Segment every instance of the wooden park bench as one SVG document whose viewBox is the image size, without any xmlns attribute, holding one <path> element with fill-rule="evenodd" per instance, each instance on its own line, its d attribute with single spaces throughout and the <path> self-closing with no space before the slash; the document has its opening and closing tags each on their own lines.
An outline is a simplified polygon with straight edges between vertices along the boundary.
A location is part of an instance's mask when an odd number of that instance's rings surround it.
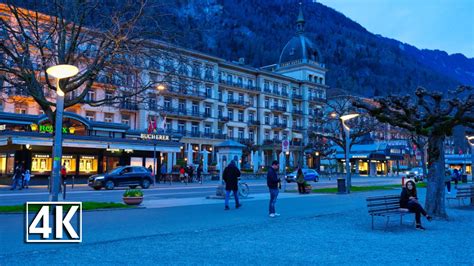
<svg viewBox="0 0 474 266">
<path fill-rule="evenodd" d="M 400 208 L 400 195 L 389 195 L 385 196 L 380 196 L 370 197 L 366 198 L 368 211 L 372 218 L 372 231 L 374 228 L 374 216 L 386 217 L 386 224 L 385 229 L 387 228 L 390 220 L 390 216 L 400 216 L 400 225 L 402 224 L 403 216 L 410 213 L 408 209 L 404 208 Z"/>
<path fill-rule="evenodd" d="M 459 186 L 457 189 L 456 195 L 447 197 L 445 198 L 448 200 L 448 204 L 451 200 L 458 200 L 459 205 L 461 205 L 461 201 L 462 201 L 464 205 L 464 199 L 469 198 L 473 198 L 474 200 L 474 186 Z"/>
</svg>

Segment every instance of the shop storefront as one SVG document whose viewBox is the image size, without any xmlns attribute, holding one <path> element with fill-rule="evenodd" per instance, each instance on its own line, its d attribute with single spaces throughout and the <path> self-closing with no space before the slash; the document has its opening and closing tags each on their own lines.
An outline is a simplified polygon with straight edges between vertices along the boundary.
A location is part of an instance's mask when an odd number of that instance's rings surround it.
<svg viewBox="0 0 474 266">
<path fill-rule="evenodd" d="M 66 113 L 64 126 L 62 130 L 63 134 L 63 148 L 62 165 L 66 168 L 68 175 L 78 178 L 85 178 L 91 175 L 108 171 L 120 165 L 139 165 L 158 169 L 164 161 L 160 158 L 171 158 L 176 157 L 168 154 L 175 154 L 180 151 L 181 146 L 179 142 L 165 135 L 145 136 L 139 131 L 130 131 L 128 125 L 88 121 L 75 114 Z M 4 126 L 5 130 L 0 131 L 0 182 L 9 183 L 14 168 L 17 164 L 21 163 L 25 169 L 30 169 L 35 178 L 46 179 L 51 175 L 52 167 L 52 140 L 54 129 L 46 121 L 44 116 L 18 115 L 8 113 L 0 113 L 0 124 Z"/>
</svg>

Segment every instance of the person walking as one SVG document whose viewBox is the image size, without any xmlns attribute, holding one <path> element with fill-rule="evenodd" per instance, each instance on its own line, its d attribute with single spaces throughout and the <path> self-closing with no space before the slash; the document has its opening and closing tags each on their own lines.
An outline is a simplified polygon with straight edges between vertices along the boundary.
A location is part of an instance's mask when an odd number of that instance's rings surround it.
<svg viewBox="0 0 474 266">
<path fill-rule="evenodd" d="M 10 190 L 12 190 L 16 189 L 17 185 L 19 188 L 19 190 L 22 190 L 22 186 L 21 181 L 23 177 L 22 168 L 21 164 L 17 164 L 17 165 L 15 168 L 13 176 L 13 182 L 11 187 Z"/>
<path fill-rule="evenodd" d="M 296 180 L 298 187 L 298 192 L 301 194 L 305 194 L 305 189 L 304 182 L 305 184 L 304 174 L 301 168 L 299 166 L 297 173 Z"/>
<path fill-rule="evenodd" d="M 432 221 L 432 217 L 428 215 L 419 202 L 417 196 L 417 192 L 415 182 L 410 180 L 406 182 L 405 186 L 402 190 L 400 198 L 400 208 L 407 208 L 410 212 L 415 213 L 416 225 L 416 230 L 426 230 L 421 224 L 421 215 L 425 216 L 428 221 Z"/>
<path fill-rule="evenodd" d="M 166 183 L 166 178 L 167 170 L 166 163 L 163 163 L 160 170 L 160 176 L 161 174 L 159 181 L 158 179 L 158 183 L 160 183 L 160 179 L 163 180 L 164 183 Z"/>
<path fill-rule="evenodd" d="M 455 168 L 453 171 L 453 179 L 455 183 L 455 189 L 457 189 L 458 183 L 460 181 L 461 177 L 460 171 L 459 170 Z"/>
<path fill-rule="evenodd" d="M 237 167 L 234 160 L 232 160 L 229 164 L 224 170 L 223 175 L 223 179 L 225 182 L 225 188 L 226 192 L 225 199 L 225 210 L 229 210 L 230 209 L 228 204 L 229 202 L 230 193 L 232 192 L 234 196 L 236 206 L 236 210 L 242 206 L 239 201 L 238 192 L 238 180 L 241 175 L 240 171 Z"/>
<path fill-rule="evenodd" d="M 30 170 L 26 170 L 24 176 L 24 183 L 23 188 L 24 186 L 27 190 L 29 187 L 29 183 L 31 176 Z"/>
<path fill-rule="evenodd" d="M 186 172 L 184 166 L 180 166 L 182 167 L 180 168 L 179 172 L 180 176 L 179 174 L 180 180 L 181 182 L 185 182 L 186 180 Z"/>
<path fill-rule="evenodd" d="M 451 195 L 451 181 L 452 177 L 451 170 L 447 169 L 445 172 L 445 184 L 449 195 L 450 193 Z"/>
<path fill-rule="evenodd" d="M 188 175 L 189 179 L 188 182 L 192 183 L 193 181 L 194 169 L 192 165 L 189 165 L 188 168 Z"/>
<path fill-rule="evenodd" d="M 203 169 L 202 164 L 199 164 L 198 168 L 197 169 L 197 178 L 200 183 L 201 185 L 202 183 L 202 175 Z"/>
<path fill-rule="evenodd" d="M 60 171 L 61 179 L 60 187 L 59 188 L 59 192 L 62 192 L 62 187 L 66 185 L 67 173 L 67 171 L 64 163 Z"/>
<path fill-rule="evenodd" d="M 281 215 L 277 213 L 276 214 L 275 206 L 276 202 L 279 192 L 280 181 L 277 175 L 277 169 L 279 169 L 279 162 L 275 160 L 276 161 L 273 161 L 271 166 L 268 170 L 267 175 L 267 185 L 269 189 L 270 194 L 269 209 L 269 215 L 272 219 L 273 218 Z"/>
</svg>

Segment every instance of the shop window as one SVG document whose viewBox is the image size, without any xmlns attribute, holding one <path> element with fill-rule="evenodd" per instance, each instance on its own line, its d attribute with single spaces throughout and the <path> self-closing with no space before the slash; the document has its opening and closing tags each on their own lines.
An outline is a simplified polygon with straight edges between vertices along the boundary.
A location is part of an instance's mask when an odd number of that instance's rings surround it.
<svg viewBox="0 0 474 266">
<path fill-rule="evenodd" d="M 34 173 L 38 174 L 42 174 L 46 172 L 50 172 L 52 168 L 52 160 L 50 155 L 48 154 L 32 154 L 31 172 Z"/>
<path fill-rule="evenodd" d="M 79 173 L 82 174 L 90 174 L 97 173 L 97 171 L 98 161 L 97 156 L 86 156 L 84 155 L 79 157 Z"/>
<path fill-rule="evenodd" d="M 70 155 L 63 155 L 62 158 L 61 165 L 64 166 L 69 176 L 75 174 L 76 170 L 76 159 L 74 156 Z"/>
</svg>

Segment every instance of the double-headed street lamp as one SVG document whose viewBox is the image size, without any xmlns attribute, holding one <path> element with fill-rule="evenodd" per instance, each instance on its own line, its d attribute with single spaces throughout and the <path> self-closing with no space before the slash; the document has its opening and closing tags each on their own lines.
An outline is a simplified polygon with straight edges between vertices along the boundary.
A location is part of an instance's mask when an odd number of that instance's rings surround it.
<svg viewBox="0 0 474 266">
<path fill-rule="evenodd" d="M 56 117 L 54 133 L 53 152 L 53 161 L 52 182 L 51 186 L 53 191 L 50 194 L 50 201 L 58 201 L 58 197 L 60 182 L 60 175 L 62 152 L 62 125 L 64 106 L 64 98 L 65 94 L 60 88 L 59 84 L 61 79 L 68 78 L 76 75 L 80 71 L 77 67 L 70 65 L 57 65 L 47 69 L 47 74 L 55 78 L 56 78 L 56 92 L 57 96 L 56 107 Z"/>
<path fill-rule="evenodd" d="M 359 114 L 347 114 L 349 115 L 344 115 L 340 117 L 344 130 L 345 136 L 346 142 L 345 140 L 346 147 L 345 152 L 346 172 L 346 192 L 350 194 L 351 182 L 351 177 L 350 156 L 350 129 L 346 124 L 345 122 L 351 119 L 355 118 L 359 116 Z"/>
</svg>

